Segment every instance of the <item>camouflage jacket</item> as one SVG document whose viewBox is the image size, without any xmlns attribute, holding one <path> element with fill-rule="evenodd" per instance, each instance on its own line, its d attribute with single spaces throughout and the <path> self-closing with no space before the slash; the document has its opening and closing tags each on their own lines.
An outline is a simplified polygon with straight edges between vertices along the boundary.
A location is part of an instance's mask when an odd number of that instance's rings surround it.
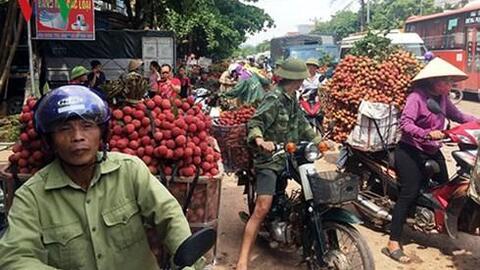
<svg viewBox="0 0 480 270">
<path fill-rule="evenodd" d="M 272 141 L 276 143 L 298 142 L 303 140 L 312 141 L 317 144 L 321 141 L 321 137 L 317 135 L 307 122 L 301 110 L 295 97 L 289 97 L 282 87 L 278 87 L 273 91 L 268 93 L 264 98 L 257 109 L 256 113 L 248 123 L 248 142 L 250 146 L 253 146 L 254 164 L 256 168 L 268 168 L 278 172 L 284 168 L 284 157 L 278 156 L 273 161 L 272 154 L 260 150 L 255 143 L 255 138 L 259 137 L 263 137 L 265 141 Z"/>
</svg>

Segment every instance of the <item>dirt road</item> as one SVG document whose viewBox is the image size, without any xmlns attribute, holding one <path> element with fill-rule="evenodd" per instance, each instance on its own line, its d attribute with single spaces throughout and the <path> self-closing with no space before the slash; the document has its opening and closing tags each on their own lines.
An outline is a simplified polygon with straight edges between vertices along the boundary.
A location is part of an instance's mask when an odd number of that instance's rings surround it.
<svg viewBox="0 0 480 270">
<path fill-rule="evenodd" d="M 386 244 L 389 236 L 381 232 L 374 231 L 362 226 L 357 227 L 367 240 L 375 259 L 376 269 L 403 269 L 408 270 L 433 269 L 437 270 L 444 269 L 471 270 L 480 268 L 480 237 L 475 237 L 463 234 L 456 240 L 452 240 L 444 235 L 427 235 L 406 229 L 406 238 L 409 242 L 404 245 L 405 252 L 413 258 L 413 263 L 409 265 L 398 264 L 380 253 L 380 249 Z M 220 214 L 219 236 L 216 269 L 234 269 L 241 241 L 244 225 L 238 217 L 238 213 L 245 210 L 245 201 L 242 195 L 243 189 L 237 186 L 234 177 L 225 177 L 223 184 Z M 269 248 L 267 243 L 258 240 L 251 259 L 251 269 L 273 269 L 277 270 L 302 269 L 298 264 L 299 255 L 294 253 L 283 253 Z M 480 102 L 463 101 L 458 106 L 464 111 L 480 117 Z M 336 154 L 332 154 L 319 163 L 318 167 L 322 170 L 332 169 Z M 455 147 L 448 147 L 445 152 L 449 167 L 450 174 L 454 171 L 455 167 L 448 153 Z M 467 251 L 458 251 L 463 249 Z"/>
</svg>

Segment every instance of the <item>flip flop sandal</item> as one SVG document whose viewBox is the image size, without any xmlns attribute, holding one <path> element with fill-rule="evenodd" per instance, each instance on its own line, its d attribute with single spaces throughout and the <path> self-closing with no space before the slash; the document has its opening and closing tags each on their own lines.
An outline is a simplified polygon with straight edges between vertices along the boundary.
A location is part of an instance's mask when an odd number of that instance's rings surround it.
<svg viewBox="0 0 480 270">
<path fill-rule="evenodd" d="M 409 257 L 404 253 L 402 249 L 398 249 L 392 252 L 391 253 L 387 247 L 386 247 L 381 250 L 381 251 L 383 254 L 398 262 L 402 264 L 407 264 L 411 263 L 411 261 Z M 403 258 L 407 258 L 410 260 L 406 261 L 402 261 L 401 259 Z"/>
</svg>

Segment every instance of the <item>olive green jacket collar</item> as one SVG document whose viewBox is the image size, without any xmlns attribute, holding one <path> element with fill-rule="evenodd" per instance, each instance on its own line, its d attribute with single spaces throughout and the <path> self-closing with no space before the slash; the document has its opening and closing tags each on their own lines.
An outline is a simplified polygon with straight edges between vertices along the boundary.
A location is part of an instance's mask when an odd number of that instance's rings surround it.
<svg viewBox="0 0 480 270">
<path fill-rule="evenodd" d="M 70 178 L 64 171 L 62 167 L 58 158 L 57 158 L 47 167 L 51 167 L 46 178 L 45 189 L 46 190 L 56 189 L 65 187 L 70 185 L 74 183 Z M 92 183 L 97 182 L 102 174 L 107 174 L 116 170 L 120 167 L 120 165 L 110 160 L 107 155 L 107 159 L 98 164 L 93 178 Z M 98 152 L 97 159 L 100 159 L 102 154 Z"/>
</svg>

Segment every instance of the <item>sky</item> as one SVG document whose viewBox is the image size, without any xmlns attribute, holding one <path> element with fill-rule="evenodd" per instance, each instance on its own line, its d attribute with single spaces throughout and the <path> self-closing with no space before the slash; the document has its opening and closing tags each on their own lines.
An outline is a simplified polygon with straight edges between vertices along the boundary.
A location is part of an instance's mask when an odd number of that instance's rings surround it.
<svg viewBox="0 0 480 270">
<path fill-rule="evenodd" d="M 325 21 L 329 19 L 335 12 L 344 8 L 350 3 L 355 3 L 349 7 L 354 9 L 358 0 L 261 0 L 252 4 L 263 9 L 272 17 L 275 22 L 276 27 L 263 32 L 258 33 L 248 38 L 246 44 L 251 45 L 255 45 L 265 40 L 269 40 L 275 37 L 283 36 L 288 32 L 296 32 L 298 24 L 313 24 L 315 20 Z"/>
</svg>

